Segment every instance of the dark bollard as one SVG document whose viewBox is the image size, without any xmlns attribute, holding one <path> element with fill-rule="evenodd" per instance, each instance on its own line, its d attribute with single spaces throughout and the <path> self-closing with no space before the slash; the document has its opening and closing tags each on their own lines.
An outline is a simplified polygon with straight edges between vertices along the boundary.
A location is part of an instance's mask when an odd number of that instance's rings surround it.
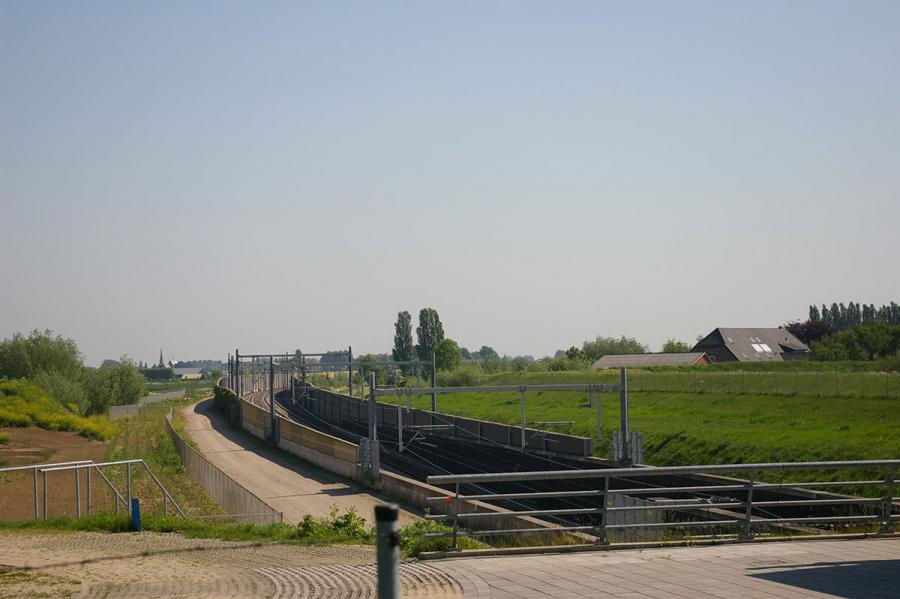
<svg viewBox="0 0 900 599">
<path fill-rule="evenodd" d="M 138 498 L 132 498 L 131 503 L 132 510 L 131 511 L 131 531 L 136 532 L 140 531 L 141 525 L 140 503 Z"/>
<path fill-rule="evenodd" d="M 399 553 L 399 539 L 397 531 L 398 507 L 394 504 L 382 504 L 375 506 L 376 530 L 376 542 L 378 577 L 377 586 L 379 599 L 399 599 L 399 575 L 398 571 Z"/>
</svg>

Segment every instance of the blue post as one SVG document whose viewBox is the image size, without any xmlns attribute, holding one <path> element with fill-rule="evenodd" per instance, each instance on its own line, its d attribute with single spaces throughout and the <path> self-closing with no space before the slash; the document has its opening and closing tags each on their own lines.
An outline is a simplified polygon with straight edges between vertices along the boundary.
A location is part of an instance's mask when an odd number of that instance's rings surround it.
<svg viewBox="0 0 900 599">
<path fill-rule="evenodd" d="M 131 503 L 132 508 L 131 513 L 131 531 L 136 532 L 140 531 L 141 527 L 140 502 L 138 498 L 132 498 Z"/>
</svg>

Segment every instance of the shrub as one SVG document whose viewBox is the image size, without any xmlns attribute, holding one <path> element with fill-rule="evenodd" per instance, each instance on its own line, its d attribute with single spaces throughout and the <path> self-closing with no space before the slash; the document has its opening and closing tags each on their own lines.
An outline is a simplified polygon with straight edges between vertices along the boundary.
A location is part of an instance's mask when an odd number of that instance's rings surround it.
<svg viewBox="0 0 900 599">
<path fill-rule="evenodd" d="M 434 521 L 421 520 L 402 528 L 399 532 L 400 547 L 405 554 L 412 556 L 416 556 L 423 552 L 440 551 L 449 551 L 452 547 L 452 539 L 448 537 L 424 537 L 426 532 L 450 532 L 451 528 Z M 483 548 L 488 546 L 478 541 L 467 537 L 459 536 L 458 541 L 459 546 L 463 549 Z"/>
<path fill-rule="evenodd" d="M 10 435 L 7 433 L 0 433 L 0 444 L 8 444 L 10 441 Z"/>
<path fill-rule="evenodd" d="M 438 386 L 445 386 L 454 387 L 473 386 L 478 385 L 481 379 L 482 371 L 478 366 L 470 364 L 464 364 L 452 370 L 440 372 L 438 374 Z"/>
<path fill-rule="evenodd" d="M 33 426 L 55 431 L 69 431 L 76 432 L 86 437 L 101 440 L 109 436 L 112 428 L 100 418 L 85 418 L 72 413 L 53 399 L 48 393 L 36 385 L 25 381 L 16 380 L 14 381 L 0 381 L 0 426 L 28 427 Z"/>
</svg>

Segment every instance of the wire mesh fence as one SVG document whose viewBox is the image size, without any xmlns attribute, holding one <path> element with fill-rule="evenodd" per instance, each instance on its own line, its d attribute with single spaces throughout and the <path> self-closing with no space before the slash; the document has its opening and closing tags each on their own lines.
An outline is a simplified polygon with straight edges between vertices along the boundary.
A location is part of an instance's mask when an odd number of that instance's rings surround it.
<svg viewBox="0 0 900 599">
<path fill-rule="evenodd" d="M 696 369 L 685 369 L 678 371 L 665 371 L 629 372 L 629 385 L 632 392 L 663 392 L 705 394 L 729 394 L 869 398 L 900 398 L 900 372 L 860 372 L 780 370 L 762 371 L 707 371 Z M 615 374 L 601 372 L 597 375 L 600 380 L 614 379 Z"/>
</svg>

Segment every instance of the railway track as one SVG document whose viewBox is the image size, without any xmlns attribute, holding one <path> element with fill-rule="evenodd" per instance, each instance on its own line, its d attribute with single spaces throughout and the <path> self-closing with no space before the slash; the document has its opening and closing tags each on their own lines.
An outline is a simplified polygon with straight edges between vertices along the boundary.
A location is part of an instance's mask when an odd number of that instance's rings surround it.
<svg viewBox="0 0 900 599">
<path fill-rule="evenodd" d="M 611 467 L 605 462 L 554 456 L 550 457 L 501 445 L 488 446 L 404 428 L 404 449 L 400 452 L 397 426 L 379 425 L 379 435 L 381 468 L 424 482 L 429 475 L 498 472 L 520 472 Z M 341 418 L 340 423 L 327 420 L 304 408 L 302 400 L 296 403 L 287 392 L 276 396 L 276 402 L 290 419 L 339 438 L 355 443 L 368 436 L 368 423 L 351 418 Z M 599 490 L 600 479 L 592 481 L 550 481 L 502 482 L 479 485 L 462 485 L 461 494 L 499 494 Z M 718 518 L 728 511 L 715 508 L 716 503 L 743 501 L 743 492 L 714 491 L 700 491 L 690 492 L 661 491 L 658 495 L 642 495 L 640 499 L 661 500 L 689 500 L 697 502 L 698 509 L 690 512 L 695 516 L 705 514 Z M 491 501 L 495 506 L 510 510 L 537 510 L 599 508 L 601 497 L 594 497 L 549 497 L 537 499 L 515 499 Z M 611 479 L 610 486 L 615 489 L 646 487 L 665 489 L 680 486 L 702 487 L 722 484 L 722 478 L 703 476 L 661 476 Z M 813 508 L 809 506 L 785 506 L 753 510 L 758 517 L 794 517 L 834 515 L 834 508 Z M 810 490 L 767 490 L 754 490 L 754 499 L 758 501 L 780 501 L 809 497 Z M 599 514 L 544 516 L 547 521 L 557 524 L 582 526 L 598 524 Z"/>
</svg>

